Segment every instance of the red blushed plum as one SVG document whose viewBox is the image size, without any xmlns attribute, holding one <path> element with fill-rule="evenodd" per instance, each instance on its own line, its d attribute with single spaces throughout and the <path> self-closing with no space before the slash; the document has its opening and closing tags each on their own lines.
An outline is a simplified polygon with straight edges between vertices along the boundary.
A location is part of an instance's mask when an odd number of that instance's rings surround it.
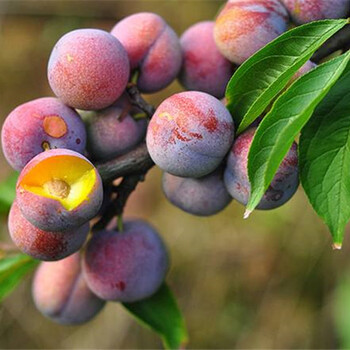
<svg viewBox="0 0 350 350">
<path fill-rule="evenodd" d="M 256 128 L 251 128 L 243 133 L 236 139 L 229 155 L 226 168 L 224 174 L 224 181 L 227 189 L 231 196 L 239 202 L 246 205 L 250 195 L 250 184 L 248 179 L 247 168 L 248 154 L 254 135 Z M 291 148 L 279 167 L 271 184 L 258 205 L 257 209 L 267 210 L 276 208 L 284 204 L 293 196 L 297 189 L 299 184 L 298 165 L 297 144 L 294 142 Z"/>
<path fill-rule="evenodd" d="M 288 15 L 286 10 L 282 4 L 277 0 L 230 0 L 225 6 L 219 14 L 216 20 L 214 30 L 214 38 L 219 51 L 228 59 L 232 62 L 238 64 L 242 63 L 257 51 L 284 32 L 287 28 Z"/>
<path fill-rule="evenodd" d="M 339 18 L 346 17 L 350 10 L 350 0 L 281 0 L 289 12 L 294 22 L 298 24 L 302 24 L 307 23 L 313 21 L 325 19 Z"/>
<path fill-rule="evenodd" d="M 147 126 L 147 120 L 143 118 L 137 121 L 128 112 L 128 111 L 118 106 L 113 106 L 100 111 L 90 114 L 85 120 L 88 135 L 87 148 L 90 156 L 95 160 L 107 160 L 125 153 L 137 145 L 145 137 Z"/>
<path fill-rule="evenodd" d="M 95 29 L 79 29 L 66 34 L 58 41 L 53 50 L 50 57 L 48 67 L 48 77 L 50 85 L 55 94 L 65 103 L 72 107 L 87 110 L 92 110 L 105 108 L 109 106 L 121 96 L 128 82 L 130 71 L 130 67 L 127 54 L 122 44 L 114 37 L 110 34 L 104 31 Z"/>
<path fill-rule="evenodd" d="M 148 223 L 139 220 L 125 221 L 123 232 L 109 230 L 96 232 L 92 238 L 88 243 L 83 260 L 83 269 L 86 281 L 89 287 L 96 295 L 105 300 L 111 300 L 123 302 L 134 302 L 148 297 L 155 293 L 164 281 L 169 265 L 168 257 L 166 249 L 159 235 Z"/>
<path fill-rule="evenodd" d="M 18 205 L 24 217 L 34 225 L 42 230 L 55 232 L 73 229 L 82 225 L 94 217 L 98 212 L 102 204 L 103 196 L 103 189 L 101 179 L 96 169 L 85 157 L 78 153 L 72 151 L 61 149 L 51 150 L 41 153 L 31 160 L 22 171 L 18 179 L 16 191 Z"/>
<path fill-rule="evenodd" d="M 203 216 L 208 216 L 213 215 L 221 211 L 230 203 L 232 199 L 230 195 L 227 191 L 223 181 L 223 169 L 220 168 L 214 172 L 204 177 L 195 179 L 193 178 L 185 178 L 179 177 L 166 173 L 163 174 L 163 190 L 167 198 L 172 204 L 186 212 L 194 215 Z"/>
<path fill-rule="evenodd" d="M 144 12 L 126 17 L 115 25 L 111 32 L 124 46 L 128 54 L 132 71 L 138 68 L 139 74 L 137 84 L 141 92 L 150 93 L 155 92 L 164 88 L 172 82 L 177 76 L 181 67 L 182 59 L 181 48 L 178 37 L 171 27 L 157 14 Z"/>
<path fill-rule="evenodd" d="M 40 264 L 35 274 L 32 287 L 32 293 L 35 305 L 41 313 L 55 322 L 66 325 L 71 325 L 84 323 L 92 319 L 104 306 L 105 302 L 92 293 L 87 285 L 81 270 L 80 255 L 77 253 L 65 259 L 55 262 L 44 262 Z"/>
<path fill-rule="evenodd" d="M 41 98 L 22 104 L 11 112 L 6 119 L 2 128 L 2 148 L 5 156 L 10 165 L 16 170 L 20 171 L 33 157 L 47 149 L 64 148 L 83 153 L 86 145 L 86 133 L 84 124 L 79 115 L 72 109 L 63 104 L 61 101 L 55 98 L 48 97 L 46 98 Z"/>
<path fill-rule="evenodd" d="M 84 243 L 89 232 L 89 223 L 86 223 L 80 227 L 72 230 L 60 232 L 49 232 L 41 230 L 34 226 L 24 217 L 15 201 L 12 206 L 9 214 L 8 225 L 11 238 L 18 248 L 23 252 L 39 260 L 51 261 L 60 260 L 74 253 L 80 249 Z"/>
<path fill-rule="evenodd" d="M 183 62 L 181 71 L 179 77 L 181 84 L 188 90 L 194 90 L 206 92 L 218 98 L 222 98 L 225 93 L 226 86 L 233 73 L 233 65 L 219 52 L 215 43 L 213 34 L 214 26 L 214 22 L 210 21 L 206 21 L 195 24 L 184 32 L 180 39 L 183 55 Z"/>
<path fill-rule="evenodd" d="M 214 171 L 220 164 L 232 145 L 234 133 L 234 127 L 231 115 L 222 103 L 214 97 L 206 93 L 190 91 L 176 94 L 163 101 L 156 111 L 149 124 L 146 138 L 148 150 L 153 161 L 164 171 L 176 176 L 187 177 L 202 177 Z"/>
</svg>

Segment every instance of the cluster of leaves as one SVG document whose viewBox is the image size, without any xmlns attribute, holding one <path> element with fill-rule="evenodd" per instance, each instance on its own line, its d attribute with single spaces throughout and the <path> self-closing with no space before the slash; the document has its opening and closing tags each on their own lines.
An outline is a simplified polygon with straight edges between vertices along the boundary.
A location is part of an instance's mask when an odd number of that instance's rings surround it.
<svg viewBox="0 0 350 350">
<path fill-rule="evenodd" d="M 345 53 L 319 66 L 288 86 L 288 82 L 295 73 L 325 41 L 347 24 L 348 20 L 325 20 L 304 25 L 291 30 L 280 36 L 249 59 L 235 72 L 227 87 L 226 95 L 228 106 L 238 128 L 238 133 L 243 132 L 258 116 L 265 115 L 257 130 L 250 150 L 248 162 L 248 173 L 252 188 L 250 200 L 247 206 L 246 217 L 256 207 L 272 180 L 280 164 L 297 136 L 301 133 L 299 149 L 301 182 L 314 209 L 324 219 L 332 234 L 335 247 L 340 248 L 344 233 L 344 228 L 350 217 L 350 136 L 350 52 Z M 165 285 L 151 298 L 136 303 L 124 305 L 139 321 L 159 334 L 166 348 L 179 348 L 187 341 L 187 334 L 183 317 L 169 288 Z M 13 290 L 25 274 L 37 265 L 37 261 L 22 254 L 0 258 L 0 301 Z M 14 197 L 15 176 L 0 186 L 0 213 L 7 212 Z"/>
<path fill-rule="evenodd" d="M 237 71 L 229 82 L 226 93 L 229 108 L 238 126 L 238 133 L 242 132 L 261 114 L 266 113 L 255 134 L 248 157 L 248 174 L 251 185 L 251 194 L 245 215 L 246 218 L 254 210 L 269 186 L 279 166 L 296 138 L 300 132 L 299 157 L 300 178 L 302 185 L 315 211 L 326 223 L 332 234 L 334 248 L 341 249 L 345 226 L 350 218 L 350 179 L 348 175 L 350 171 L 350 102 L 349 98 L 350 90 L 350 51 L 320 65 L 297 80 L 288 87 L 289 80 L 323 43 L 348 23 L 347 19 L 314 22 L 292 29 L 268 45 L 244 63 Z"/>
</svg>

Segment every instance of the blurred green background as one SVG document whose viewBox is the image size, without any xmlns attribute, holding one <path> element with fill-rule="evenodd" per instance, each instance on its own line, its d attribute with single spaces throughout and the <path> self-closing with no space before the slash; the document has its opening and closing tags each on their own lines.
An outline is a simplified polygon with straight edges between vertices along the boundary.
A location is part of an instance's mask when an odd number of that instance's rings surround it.
<svg viewBox="0 0 350 350">
<path fill-rule="evenodd" d="M 168 245 L 173 260 L 167 283 L 173 288 L 186 319 L 190 335 L 189 348 L 350 348 L 350 274 L 349 267 L 350 237 L 346 238 L 342 251 L 332 251 L 330 233 L 313 211 L 301 188 L 288 205 L 270 212 L 255 212 L 248 221 L 242 219 L 244 208 L 233 202 L 225 211 L 211 218 L 197 218 L 182 212 L 168 203 L 161 192 L 160 171 L 154 168 L 132 196 L 127 207 L 127 215 L 145 218 L 158 228 Z M 91 27 L 109 30 L 122 17 L 139 11 L 153 11 L 163 16 L 179 35 L 193 23 L 213 18 L 224 1 L 177 1 L 173 0 L 153 1 L 0 1 L 0 115 L 3 120 L 12 109 L 25 101 L 44 96 L 52 96 L 46 77 L 46 66 L 51 49 L 60 36 L 73 29 Z M 75 328 L 57 325 L 46 319 L 35 309 L 31 297 L 30 287 L 31 277 L 28 276 L 18 289 L 0 305 L 0 348 L 119 348 L 162 348 L 157 336 L 137 324 L 124 309 L 112 302 L 90 323 Z M 155 105 L 171 94 L 182 89 L 176 81 L 164 91 L 146 98 Z M 12 171 L 1 154 L 0 165 L 0 179 L 4 180 Z M 5 218 L 1 218 L 1 241 L 9 241 Z"/>
</svg>

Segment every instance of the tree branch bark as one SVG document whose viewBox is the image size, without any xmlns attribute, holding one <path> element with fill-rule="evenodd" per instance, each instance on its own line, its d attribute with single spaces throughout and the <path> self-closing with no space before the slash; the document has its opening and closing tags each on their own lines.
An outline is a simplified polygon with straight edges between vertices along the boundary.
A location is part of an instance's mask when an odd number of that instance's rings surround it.
<svg viewBox="0 0 350 350">
<path fill-rule="evenodd" d="M 93 226 L 92 231 L 100 230 L 106 227 L 113 217 L 122 215 L 126 203 L 130 195 L 135 189 L 140 181 L 142 181 L 147 172 L 154 164 L 148 152 L 146 142 L 142 143 L 126 154 L 115 158 L 109 161 L 97 163 L 95 165 L 103 181 L 106 186 L 111 186 L 112 181 L 122 177 L 123 179 L 120 184 L 113 189 L 110 201 L 97 223 Z M 156 109 L 145 101 L 134 83 L 129 83 L 126 89 L 132 104 L 145 113 L 150 120 Z M 113 194 L 117 194 L 116 198 L 112 199 Z"/>
<path fill-rule="evenodd" d="M 135 175 L 126 176 L 119 185 L 113 191 L 117 193 L 117 197 L 109 203 L 99 221 L 93 226 L 92 231 L 97 231 L 105 228 L 112 219 L 113 217 L 122 215 L 124 210 L 125 205 L 130 195 L 135 189 L 139 182 L 143 180 L 145 174 L 139 174 Z"/>
<path fill-rule="evenodd" d="M 94 164 L 99 172 L 104 183 L 109 183 L 118 178 L 127 176 L 135 174 L 145 173 L 155 164 L 150 157 L 145 142 L 144 142 L 126 154 L 118 157 L 112 160 L 100 163 Z"/>
</svg>

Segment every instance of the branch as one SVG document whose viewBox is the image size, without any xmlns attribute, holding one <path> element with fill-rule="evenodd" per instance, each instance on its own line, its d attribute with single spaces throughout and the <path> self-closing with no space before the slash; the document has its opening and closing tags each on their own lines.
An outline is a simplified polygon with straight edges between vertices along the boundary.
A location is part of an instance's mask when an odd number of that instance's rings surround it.
<svg viewBox="0 0 350 350">
<path fill-rule="evenodd" d="M 146 102 L 141 95 L 135 83 L 129 83 L 127 86 L 126 90 L 131 100 L 132 105 L 136 106 L 138 108 L 144 112 L 145 112 L 148 118 L 150 119 L 153 115 L 155 111 L 155 108 L 151 105 Z"/>
<path fill-rule="evenodd" d="M 108 183 L 120 177 L 123 177 L 134 174 L 144 174 L 155 164 L 150 157 L 145 143 L 144 142 L 126 154 L 118 157 L 112 160 L 100 163 L 95 164 L 95 165 L 101 176 L 104 183 Z"/>
<path fill-rule="evenodd" d="M 143 180 L 145 175 L 154 164 L 148 152 L 145 142 L 142 142 L 139 146 L 127 153 L 112 160 L 95 164 L 97 169 L 100 174 L 103 181 L 107 186 L 111 186 L 111 182 L 117 178 L 124 177 L 119 185 L 112 188 L 110 201 L 98 222 L 93 226 L 92 230 L 97 231 L 105 228 L 114 216 L 121 218 L 126 203 L 130 195 L 134 190 L 139 182 Z M 144 100 L 137 87 L 134 83 L 129 83 L 127 87 L 127 92 L 132 104 L 145 113 L 149 119 L 154 115 L 155 108 Z M 112 193 L 116 193 L 116 198 L 112 199 L 114 194 Z"/>
<path fill-rule="evenodd" d="M 122 215 L 124 210 L 125 205 L 130 195 L 134 190 L 139 182 L 144 179 L 144 174 L 140 174 L 136 175 L 132 175 L 125 177 L 122 181 L 113 191 L 117 193 L 117 197 L 112 201 L 108 205 L 99 221 L 93 226 L 92 231 L 97 231 L 102 229 L 106 227 L 113 217 Z"/>
<path fill-rule="evenodd" d="M 320 49 L 315 52 L 311 59 L 313 62 L 318 63 L 323 59 L 330 55 L 331 54 L 339 50 L 346 51 L 350 48 L 350 26 L 348 24 L 323 44 Z"/>
</svg>

